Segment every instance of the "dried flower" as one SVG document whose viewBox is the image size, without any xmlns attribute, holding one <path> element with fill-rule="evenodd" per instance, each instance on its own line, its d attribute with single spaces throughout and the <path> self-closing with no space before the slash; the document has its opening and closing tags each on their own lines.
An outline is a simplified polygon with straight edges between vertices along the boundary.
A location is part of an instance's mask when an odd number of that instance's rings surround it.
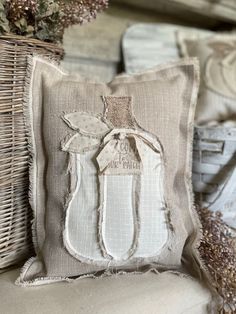
<svg viewBox="0 0 236 314">
<path fill-rule="evenodd" d="M 36 1 L 26 0 L 6 0 L 6 3 L 8 7 L 8 19 L 12 21 L 17 21 L 22 18 L 25 18 L 27 21 L 34 22 L 32 19 L 36 12 Z"/>
<path fill-rule="evenodd" d="M 67 1 L 59 0 L 58 2 L 63 13 L 62 18 L 62 25 L 68 26 L 74 24 L 82 24 L 95 18 L 96 18 L 96 14 L 108 6 L 108 1 L 106 0 L 96 0 L 98 1 L 90 0 L 76 0 L 72 2 L 71 1 Z"/>
<path fill-rule="evenodd" d="M 46 41 L 61 41 L 64 33 L 64 29 L 71 25 L 78 24 L 83 24 L 90 21 L 95 18 L 97 14 L 108 6 L 108 0 L 31 0 L 3 0 L 0 9 L 0 32 L 7 32 L 9 31 L 14 34 L 37 38 Z M 9 28 L 6 28 L 5 24 L 9 24 Z"/>
<path fill-rule="evenodd" d="M 5 4 L 5 0 L 2 0 L 0 3 L 0 32 L 9 32 L 10 28 L 9 30 L 9 25 L 8 21 L 6 17 Z"/>
<path fill-rule="evenodd" d="M 12 33 L 20 34 L 29 35 L 33 33 L 34 29 L 34 17 L 36 13 L 36 1 L 24 0 L 5 0 L 6 15 L 9 22 L 10 29 Z"/>
<path fill-rule="evenodd" d="M 219 294 L 222 298 L 225 306 L 221 313 L 236 313 L 236 232 L 224 223 L 219 212 L 214 213 L 207 209 L 200 209 L 198 210 L 203 230 L 203 238 L 200 245 L 199 250 L 202 258 L 205 262 L 205 264 L 212 278 L 212 281 Z"/>
</svg>

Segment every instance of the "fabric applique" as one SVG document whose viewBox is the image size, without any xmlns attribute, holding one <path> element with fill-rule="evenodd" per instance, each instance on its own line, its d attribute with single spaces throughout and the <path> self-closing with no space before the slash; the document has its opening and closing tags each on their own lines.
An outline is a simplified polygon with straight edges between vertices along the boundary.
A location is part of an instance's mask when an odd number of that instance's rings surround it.
<svg viewBox="0 0 236 314">
<path fill-rule="evenodd" d="M 102 174 L 110 175 L 114 174 L 141 174 L 142 170 L 142 165 L 139 153 L 138 152 L 136 144 L 135 139 L 130 136 L 128 138 L 128 134 L 120 133 L 115 133 L 113 139 L 104 139 L 104 147 L 97 158 L 98 163 L 100 172 Z"/>
<path fill-rule="evenodd" d="M 127 118 L 126 123 L 112 118 L 112 114 L 116 114 L 116 109 L 111 111 L 107 110 L 104 117 L 81 112 L 67 113 L 63 118 L 69 127 L 77 131 L 74 135 L 66 137 L 62 142 L 62 150 L 70 152 L 70 166 L 71 176 L 76 177 L 76 182 L 71 191 L 66 210 L 67 211 L 64 235 L 64 242 L 67 249 L 72 255 L 80 260 L 101 265 L 112 261 L 117 265 L 131 258 L 144 258 L 157 256 L 168 241 L 167 213 L 165 209 L 164 192 L 164 168 L 162 147 L 155 137 L 140 129 L 128 128 L 123 128 L 122 125 L 128 125 L 131 120 L 135 121 L 132 115 Z M 131 98 L 125 97 L 125 104 L 130 106 Z M 110 127 L 116 122 L 116 127 Z M 111 121 L 106 121 L 109 116 Z"/>
<path fill-rule="evenodd" d="M 102 121 L 101 117 L 90 114 L 83 112 L 72 112 L 74 113 L 67 114 L 63 117 L 65 121 L 72 129 L 80 131 L 80 133 L 87 135 L 93 136 L 101 136 L 107 133 L 110 129 L 110 128 L 106 123 Z"/>
<path fill-rule="evenodd" d="M 114 129 L 105 137 L 103 141 L 104 147 L 101 151 L 97 157 L 97 160 L 101 174 L 117 174 L 121 175 L 130 174 L 141 174 L 143 170 L 143 163 L 145 158 L 147 154 L 151 155 L 156 153 L 159 154 L 160 152 L 160 147 L 156 148 L 152 141 L 146 137 L 141 133 L 139 133 L 131 129 Z M 154 167 L 157 165 L 153 165 L 153 169 Z"/>
<path fill-rule="evenodd" d="M 113 126 L 117 128 L 135 128 L 137 125 L 134 118 L 132 114 L 132 97 L 116 96 L 117 97 L 111 96 L 103 96 L 103 101 L 105 105 L 105 118 L 112 123 Z"/>
</svg>

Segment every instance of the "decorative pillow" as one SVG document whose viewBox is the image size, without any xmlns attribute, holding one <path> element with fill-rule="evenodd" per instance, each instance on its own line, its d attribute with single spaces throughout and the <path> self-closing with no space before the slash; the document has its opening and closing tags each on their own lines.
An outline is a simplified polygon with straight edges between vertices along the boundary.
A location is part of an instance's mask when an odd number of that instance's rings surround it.
<svg viewBox="0 0 236 314">
<path fill-rule="evenodd" d="M 196 112 L 196 123 L 201 124 L 220 122 L 223 122 L 227 120 L 235 120 L 236 116 L 236 35 L 221 34 L 210 36 L 204 39 L 200 39 L 197 33 L 180 32 L 179 32 L 177 37 L 183 57 L 184 56 L 198 57 L 200 61 L 201 75 L 202 76 L 198 104 Z"/>
<path fill-rule="evenodd" d="M 125 71 L 130 74 L 140 72 L 158 65 L 172 61 L 176 61 L 180 59 L 179 49 L 177 42 L 176 33 L 181 31 L 181 33 L 197 33 L 200 38 L 208 37 L 214 33 L 210 31 L 172 24 L 160 23 L 139 23 L 133 25 L 128 28 L 123 36 L 122 43 L 122 53 L 124 61 Z"/>
<path fill-rule="evenodd" d="M 71 279 L 74 277 L 95 276 L 117 272 L 138 272 L 149 269 L 180 269 L 183 252 L 187 257 L 197 259 L 198 253 L 196 249 L 200 235 L 199 221 L 193 207 L 191 180 L 191 155 L 193 131 L 193 120 L 198 88 L 198 65 L 196 59 L 188 59 L 162 66 L 142 74 L 116 77 L 110 84 L 86 82 L 77 75 L 68 74 L 56 66 L 35 56 L 31 62 L 33 73 L 25 112 L 30 126 L 30 147 L 32 155 L 30 181 L 30 201 L 34 212 L 33 235 L 37 256 L 29 260 L 24 267 L 17 283 L 23 285 L 33 285 Z"/>
</svg>

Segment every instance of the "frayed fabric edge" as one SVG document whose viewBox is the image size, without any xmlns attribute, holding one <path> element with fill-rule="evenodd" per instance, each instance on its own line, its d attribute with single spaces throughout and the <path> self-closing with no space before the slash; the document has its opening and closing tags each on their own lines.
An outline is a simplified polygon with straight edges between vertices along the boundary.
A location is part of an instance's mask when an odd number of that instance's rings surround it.
<svg viewBox="0 0 236 314">
<path fill-rule="evenodd" d="M 156 268 L 152 267 L 146 270 L 142 271 L 128 271 L 122 270 L 115 272 L 109 269 L 107 269 L 101 272 L 88 274 L 81 275 L 74 277 L 53 276 L 45 277 L 41 276 L 31 280 L 24 280 L 25 275 L 34 262 L 37 261 L 37 257 L 31 257 L 25 264 L 22 268 L 19 277 L 16 279 L 15 284 L 22 287 L 30 287 L 46 285 L 53 283 L 57 283 L 61 282 L 72 283 L 84 279 L 88 278 L 95 279 L 99 279 L 109 277 L 116 277 L 126 275 L 124 276 L 142 275 L 150 273 L 155 273 L 153 274 L 159 275 L 164 273 L 171 274 L 195 281 L 196 279 L 189 275 L 179 270 L 174 270 L 158 271 Z"/>
<path fill-rule="evenodd" d="M 191 206 L 190 210 L 190 214 L 192 217 L 192 221 L 195 231 L 195 236 L 191 242 L 192 252 L 193 259 L 199 264 L 200 268 L 200 277 L 202 272 L 207 281 L 206 285 L 210 290 L 212 294 L 212 301 L 209 310 L 210 313 L 215 313 L 218 309 L 222 307 L 222 303 L 220 297 L 212 283 L 212 279 L 210 274 L 205 264 L 205 262 L 201 257 L 199 249 L 201 241 L 203 237 L 202 225 L 199 216 L 197 212 L 193 191 L 191 187 L 192 177 L 192 158 L 189 158 L 188 162 L 186 163 L 187 167 L 185 173 L 185 183 L 189 196 L 189 202 Z M 188 128 L 187 132 L 188 136 L 188 151 L 190 151 L 192 157 L 193 147 L 193 141 L 194 125 L 189 121 L 193 121 L 193 119 L 195 112 L 200 81 L 200 74 L 199 63 L 195 58 L 194 62 L 194 81 L 191 100 L 190 103 L 190 108 L 188 118 Z"/>
<path fill-rule="evenodd" d="M 50 57 L 41 56 L 36 53 L 27 57 L 27 67 L 25 81 L 25 86 L 23 100 L 23 111 L 24 121 L 27 131 L 27 137 L 29 157 L 29 185 L 28 194 L 29 202 L 33 215 L 31 230 L 32 232 L 32 240 L 35 252 L 37 253 L 39 250 L 39 245 L 37 235 L 37 230 L 36 226 L 37 222 L 36 209 L 36 202 L 35 198 L 36 192 L 36 175 L 37 167 L 35 159 L 35 153 L 36 149 L 34 132 L 33 127 L 33 115 L 32 92 L 32 87 L 34 79 L 34 75 L 35 69 L 37 62 L 45 63 L 57 68 L 63 75 L 67 74 L 60 66 L 55 60 L 48 58 Z"/>
<path fill-rule="evenodd" d="M 31 226 L 32 232 L 32 239 L 35 251 L 39 250 L 38 249 L 38 244 L 36 232 L 36 220 L 34 192 L 36 187 L 35 186 L 36 169 L 35 158 L 35 141 L 33 129 L 33 120 L 32 97 L 32 87 L 34 76 L 34 71 L 36 64 L 37 60 L 32 56 L 28 56 L 27 59 L 27 64 L 28 62 L 25 81 L 25 86 L 23 102 L 23 110 L 24 122 L 26 127 L 28 131 L 27 133 L 27 137 L 29 156 L 29 187 L 28 194 L 29 202 L 33 214 L 32 227 Z"/>
<path fill-rule="evenodd" d="M 86 274 L 74 279 L 69 277 L 55 276 L 54 278 L 53 276 L 47 277 L 38 277 L 34 279 L 28 281 L 24 279 L 25 275 L 34 262 L 37 261 L 37 257 L 31 257 L 25 264 L 22 268 L 19 276 L 16 280 L 15 283 L 17 286 L 26 287 L 45 285 L 58 282 L 67 282 L 69 283 L 79 279 L 88 278 L 95 278 L 97 277 L 93 274 Z"/>
</svg>

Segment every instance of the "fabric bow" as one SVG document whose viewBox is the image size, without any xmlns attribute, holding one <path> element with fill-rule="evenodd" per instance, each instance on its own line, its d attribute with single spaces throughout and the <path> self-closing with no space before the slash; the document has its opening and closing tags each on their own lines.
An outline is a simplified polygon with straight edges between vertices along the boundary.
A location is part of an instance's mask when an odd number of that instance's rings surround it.
<svg viewBox="0 0 236 314">
<path fill-rule="evenodd" d="M 142 132 L 137 131 L 132 129 L 114 129 L 104 138 L 103 143 L 104 145 L 102 149 L 96 159 L 98 163 L 100 172 L 103 173 L 109 166 L 117 157 L 120 153 L 120 149 L 125 140 L 133 140 L 133 148 L 132 146 L 133 155 L 135 155 L 140 164 L 139 173 L 143 168 L 144 162 L 147 154 L 160 154 L 160 148 L 155 145 L 153 139 Z M 157 164 L 158 163 L 153 163 L 153 169 Z M 154 156 L 154 160 L 159 160 L 159 159 Z M 124 172 L 126 170 L 122 169 Z"/>
</svg>

